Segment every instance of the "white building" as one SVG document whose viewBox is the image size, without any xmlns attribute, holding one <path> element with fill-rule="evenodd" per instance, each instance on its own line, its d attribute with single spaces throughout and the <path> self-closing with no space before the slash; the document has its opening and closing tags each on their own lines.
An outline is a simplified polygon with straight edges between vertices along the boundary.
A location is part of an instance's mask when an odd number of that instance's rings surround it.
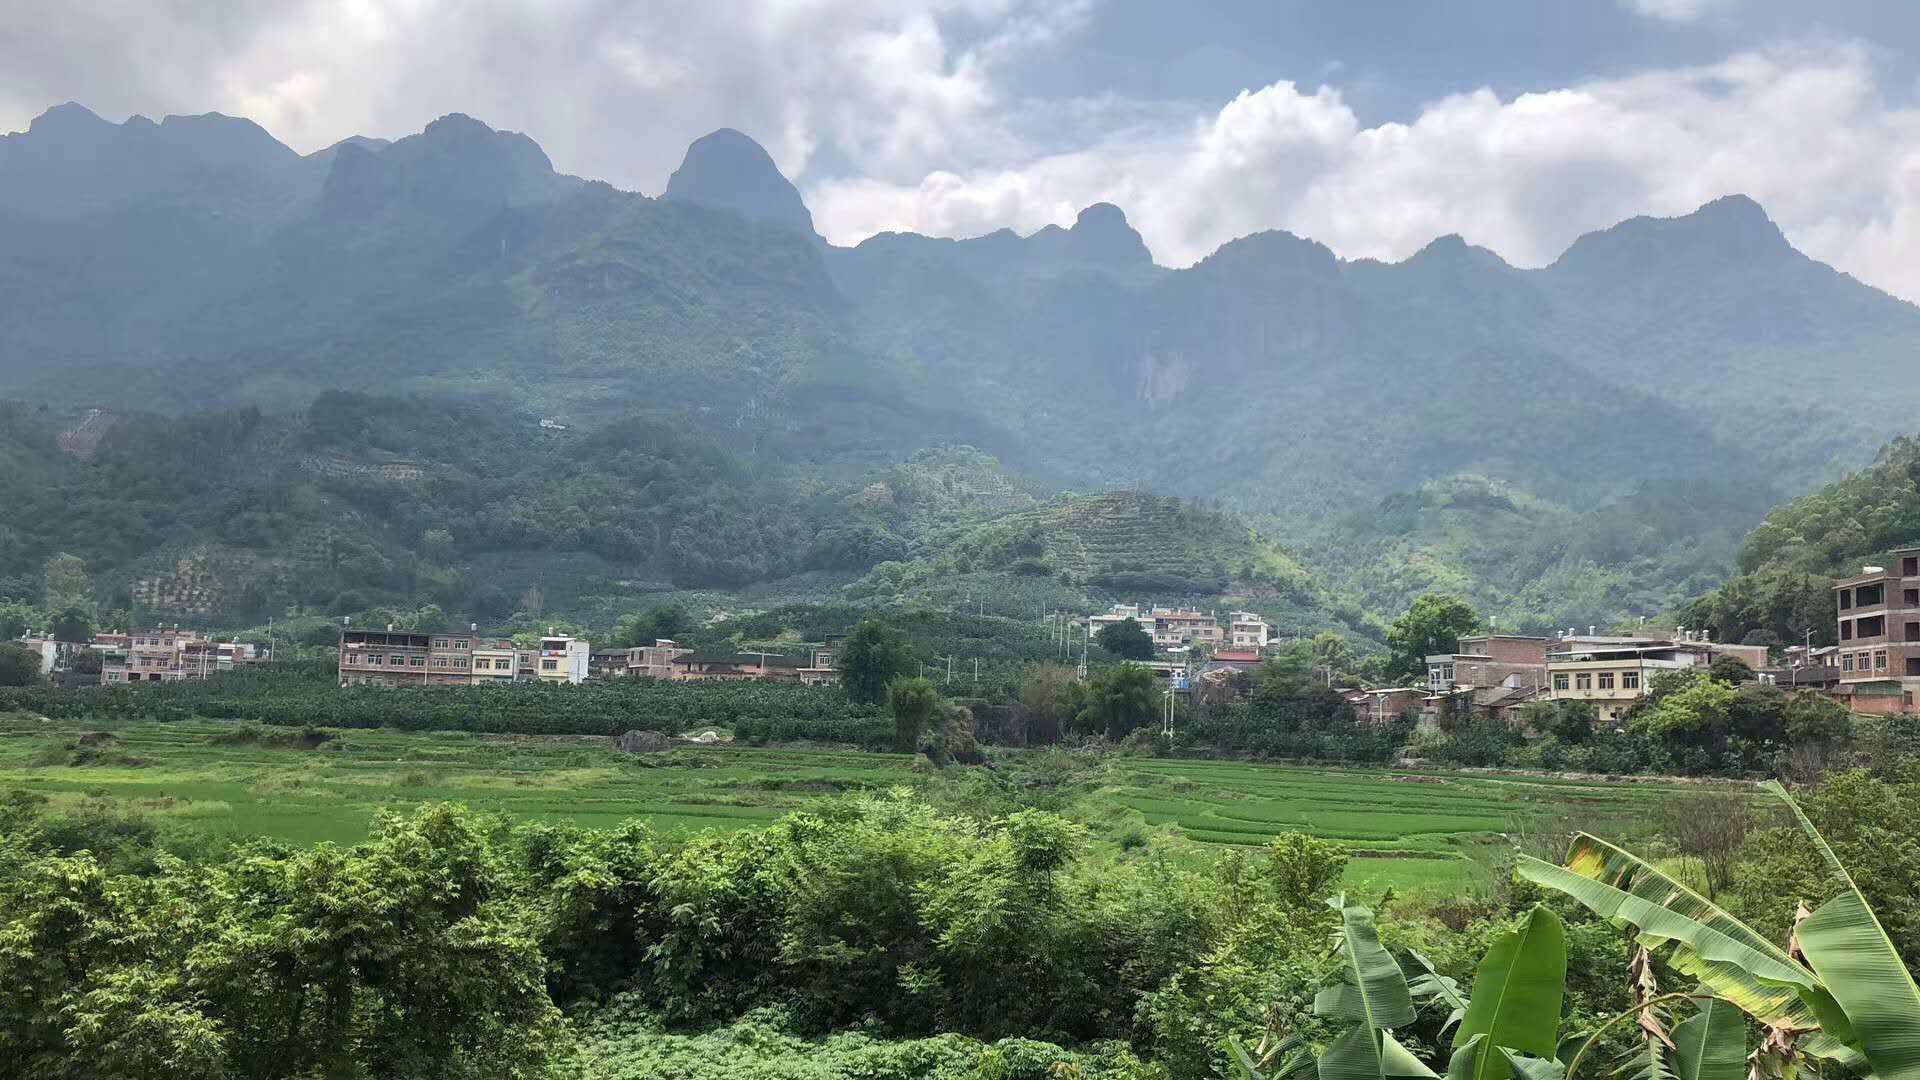
<svg viewBox="0 0 1920 1080">
<path fill-rule="evenodd" d="M 541 640 L 537 656 L 537 678 L 544 682 L 562 682 L 578 684 L 586 680 L 590 671 L 591 650 L 590 641 L 566 635 L 558 635 L 551 632 Z"/>
</svg>

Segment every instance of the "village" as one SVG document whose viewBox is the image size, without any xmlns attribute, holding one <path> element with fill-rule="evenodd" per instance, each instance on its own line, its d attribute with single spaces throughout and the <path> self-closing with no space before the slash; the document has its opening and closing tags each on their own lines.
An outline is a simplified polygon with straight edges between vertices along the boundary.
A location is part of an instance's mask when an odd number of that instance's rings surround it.
<svg viewBox="0 0 1920 1080">
<path fill-rule="evenodd" d="M 1707 667 L 1726 656 L 1752 670 L 1756 681 L 1829 694 L 1855 714 L 1911 711 L 1920 681 L 1920 547 L 1893 552 L 1893 570 L 1875 565 L 1833 583 L 1835 645 L 1813 646 L 1813 639 L 1783 648 L 1713 641 L 1697 629 L 1601 633 L 1598 627 L 1568 628 L 1544 635 L 1485 632 L 1460 636 L 1454 651 L 1425 656 L 1426 679 L 1393 686 L 1344 686 L 1324 667 L 1314 673 L 1347 702 L 1357 722 L 1378 723 L 1409 716 L 1428 721 L 1442 717 L 1482 716 L 1518 725 L 1523 706 L 1568 700 L 1591 706 L 1596 723 L 1615 727 L 1661 673 Z M 337 673 L 342 688 L 535 683 L 575 684 L 604 679 L 757 680 L 823 685 L 836 681 L 834 641 L 798 646 L 799 652 L 695 650 L 663 637 L 642 646 L 596 649 L 584 638 L 550 630 L 536 641 L 486 633 L 355 627 L 344 623 L 338 639 Z M 1153 656 L 1139 659 L 1175 698 L 1210 704 L 1245 696 L 1253 673 L 1286 643 L 1259 613 L 1133 603 L 1082 616 L 1055 616 L 1063 657 L 1084 667 L 1088 644 L 1109 628 L 1133 622 L 1152 643 Z M 205 632 L 176 625 L 98 633 L 89 642 L 62 642 L 40 635 L 19 642 L 40 658 L 42 674 L 57 685 L 128 685 L 201 679 L 272 660 L 272 644 L 218 640 Z"/>
</svg>

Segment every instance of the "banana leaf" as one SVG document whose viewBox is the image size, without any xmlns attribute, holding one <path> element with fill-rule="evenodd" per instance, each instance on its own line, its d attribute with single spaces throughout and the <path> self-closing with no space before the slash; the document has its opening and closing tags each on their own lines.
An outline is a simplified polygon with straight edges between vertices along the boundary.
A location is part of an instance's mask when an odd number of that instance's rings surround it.
<svg viewBox="0 0 1920 1080">
<path fill-rule="evenodd" d="M 1484 1054 L 1503 1058 L 1510 1073 L 1524 1080 L 1564 1080 L 1564 1066 L 1557 1059 L 1544 1059 L 1512 1053 L 1504 1048 L 1490 1045 L 1485 1034 L 1476 1034 L 1455 1049 L 1449 1061 L 1447 1080 L 1471 1080 Z"/>
<path fill-rule="evenodd" d="M 1453 1038 L 1456 1049 L 1483 1035 L 1487 1038 L 1472 1075 L 1473 1080 L 1509 1080 L 1514 1071 L 1508 1055 L 1495 1049 L 1550 1059 L 1555 1052 L 1566 977 L 1565 931 L 1558 916 L 1544 906 L 1535 906 L 1522 926 L 1499 937 L 1489 948 L 1477 969 L 1472 1000 Z"/>
<path fill-rule="evenodd" d="M 1408 949 L 1407 954 L 1423 971 L 1409 982 L 1409 991 L 1416 1001 L 1441 1001 L 1451 1009 L 1439 1032 L 1442 1037 L 1464 1018 L 1469 1002 L 1466 996 L 1461 993 L 1457 980 L 1439 973 L 1432 963 L 1416 950 Z"/>
<path fill-rule="evenodd" d="M 1672 1053 L 1673 1070 L 1676 1080 L 1744 1080 L 1747 1074 L 1746 1020 L 1734 1006 L 1717 998 L 1704 1001 L 1698 1013 L 1675 1025 L 1672 1034 L 1674 1045 Z"/>
<path fill-rule="evenodd" d="M 1317 992 L 1313 1005 L 1316 1016 L 1353 1021 L 1352 1026 L 1323 1050 L 1317 1064 L 1318 1080 L 1384 1080 L 1388 1077 L 1434 1077 L 1434 1073 L 1395 1040 L 1388 1029 L 1414 1022 L 1416 1015 L 1404 973 L 1380 943 L 1371 912 L 1364 907 L 1347 905 L 1339 898 L 1332 903 L 1341 913 L 1342 922 L 1337 941 L 1343 967 L 1340 981 Z"/>
<path fill-rule="evenodd" d="M 1412 1023 L 1417 1017 L 1403 972 L 1380 942 L 1371 911 L 1361 906 L 1341 906 L 1342 925 L 1339 934 L 1339 951 L 1345 966 L 1344 981 L 1324 988 L 1315 998 L 1314 1013 L 1328 1018 L 1353 1020 L 1373 1029 L 1392 1028 Z"/>
<path fill-rule="evenodd" d="M 1636 926 L 1643 943 L 1651 947 L 1672 941 L 1677 947 L 1670 960 L 1674 967 L 1702 983 L 1710 993 L 1728 999 L 1765 1025 L 1809 1031 L 1819 1025 L 1797 989 L 1816 989 L 1820 980 L 1779 947 L 1709 901 L 1624 850 L 1584 833 L 1575 836 L 1564 868 L 1522 855 L 1517 870 L 1526 879 L 1569 895 L 1601 916 Z"/>
<path fill-rule="evenodd" d="M 1393 1038 L 1390 1032 L 1356 1024 L 1343 1035 L 1328 1045 L 1319 1056 L 1317 1073 L 1319 1080 L 1382 1080 L 1387 1077 L 1411 1077 L 1436 1080 L 1436 1074 Z"/>
<path fill-rule="evenodd" d="M 1768 788 L 1784 801 L 1846 887 L 1844 891 L 1818 908 L 1796 928 L 1799 946 L 1833 1002 L 1843 1011 L 1852 1037 L 1847 1041 L 1861 1052 L 1878 1080 L 1920 1080 L 1920 990 L 1852 877 L 1810 820 L 1776 781 Z"/>
</svg>

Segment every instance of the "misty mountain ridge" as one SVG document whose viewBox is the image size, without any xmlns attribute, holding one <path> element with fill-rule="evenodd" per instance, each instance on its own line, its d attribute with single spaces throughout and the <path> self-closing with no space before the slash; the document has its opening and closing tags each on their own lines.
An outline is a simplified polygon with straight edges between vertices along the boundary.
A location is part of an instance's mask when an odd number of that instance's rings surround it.
<svg viewBox="0 0 1920 1080">
<path fill-rule="evenodd" d="M 1772 504 L 1864 460 L 1917 404 L 1898 392 L 1848 404 L 1779 389 L 1811 370 L 1885 381 L 1920 347 L 1920 311 L 1798 253 L 1753 200 L 1734 194 L 1676 218 L 1639 217 L 1579 238 L 1549 266 L 1525 270 L 1451 235 L 1398 262 L 1342 259 L 1324 245 L 1278 229 L 1235 239 L 1187 269 L 1159 267 L 1119 206 L 1088 206 L 1072 226 L 953 239 L 887 232 L 847 248 L 820 242 L 802 197 L 755 141 L 729 128 L 697 139 L 657 200 L 559 173 L 533 140 L 455 113 L 402 140 L 351 139 L 302 158 L 247 121 L 215 116 L 110 124 L 76 106 L 59 106 L 0 144 L 0 395 L 55 402 L 180 410 L 250 405 L 292 411 L 328 388 L 465 398 L 588 424 L 635 408 L 693 412 L 750 454 L 775 443 L 809 448 L 793 466 L 831 481 L 929 446 L 967 442 L 1063 489 L 1133 488 L 1213 499 L 1240 509 L 1378 611 L 1425 587 L 1449 587 L 1513 618 L 1583 623 L 1671 600 L 1728 561 L 1739 534 Z M 1560 521 L 1552 536 L 1608 536 L 1563 552 L 1554 574 L 1610 583 L 1569 609 L 1513 573 L 1550 553 L 1488 561 L 1512 537 L 1476 534 L 1457 497 L 1391 500 L 1456 478 L 1514 489 L 1517 520 Z M 1726 512 L 1711 541 L 1689 543 L 1696 522 L 1660 496 L 1677 489 Z M 1379 567 L 1360 566 L 1341 552 L 1377 551 Z M 154 169 L 100 167 L 152 154 Z"/>
</svg>

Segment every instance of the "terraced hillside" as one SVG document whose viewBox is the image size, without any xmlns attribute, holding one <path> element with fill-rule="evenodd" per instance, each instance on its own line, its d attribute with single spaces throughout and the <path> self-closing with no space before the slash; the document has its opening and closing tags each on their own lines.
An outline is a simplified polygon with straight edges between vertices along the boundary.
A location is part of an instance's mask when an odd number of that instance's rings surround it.
<svg viewBox="0 0 1920 1080">
<path fill-rule="evenodd" d="M 1128 491 L 1064 497 L 981 524 L 934 531 L 913 559 L 882 563 L 850 590 L 854 596 L 890 595 L 942 602 L 961 602 L 965 596 L 985 596 L 1003 609 L 1033 611 L 1036 606 L 1084 610 L 1087 605 L 1146 599 L 1249 606 L 1274 620 L 1284 634 L 1306 633 L 1342 625 L 1379 635 L 1358 610 L 1338 605 L 1288 553 L 1235 514 L 1190 500 Z"/>
</svg>

